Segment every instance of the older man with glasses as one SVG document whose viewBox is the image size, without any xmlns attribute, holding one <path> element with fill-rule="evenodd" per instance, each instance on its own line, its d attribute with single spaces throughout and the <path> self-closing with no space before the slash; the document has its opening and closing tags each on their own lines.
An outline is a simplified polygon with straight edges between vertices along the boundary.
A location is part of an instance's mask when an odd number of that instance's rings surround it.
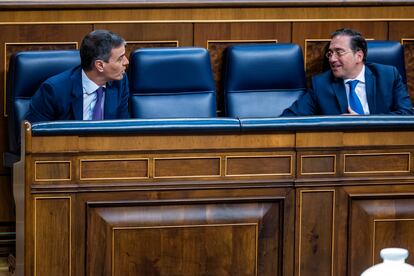
<svg viewBox="0 0 414 276">
<path fill-rule="evenodd" d="M 397 69 L 393 66 L 371 63 L 366 63 L 367 45 L 365 38 L 357 31 L 349 29 L 339 29 L 332 34 L 328 51 L 325 56 L 329 59 L 330 70 L 312 77 L 312 88 L 283 112 L 282 116 L 330 115 L 359 115 L 382 114 L 414 114 L 413 107 L 405 85 Z"/>
</svg>

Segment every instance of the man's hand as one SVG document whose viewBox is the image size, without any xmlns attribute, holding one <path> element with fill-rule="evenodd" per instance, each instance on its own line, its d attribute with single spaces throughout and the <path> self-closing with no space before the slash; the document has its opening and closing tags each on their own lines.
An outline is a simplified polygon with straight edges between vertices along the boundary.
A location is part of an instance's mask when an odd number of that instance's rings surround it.
<svg viewBox="0 0 414 276">
<path fill-rule="evenodd" d="M 343 113 L 342 115 L 348 116 L 355 115 L 360 115 L 354 111 L 349 107 L 348 108 L 348 113 Z"/>
</svg>

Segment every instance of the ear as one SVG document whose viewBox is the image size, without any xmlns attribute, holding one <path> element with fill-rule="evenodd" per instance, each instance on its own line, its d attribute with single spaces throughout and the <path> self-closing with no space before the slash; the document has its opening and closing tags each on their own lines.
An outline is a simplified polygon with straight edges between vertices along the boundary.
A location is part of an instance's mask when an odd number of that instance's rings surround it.
<svg viewBox="0 0 414 276">
<path fill-rule="evenodd" d="M 357 51 L 355 55 L 357 59 L 358 62 L 361 63 L 363 62 L 364 55 L 363 51 L 359 50 L 360 51 Z"/>
<path fill-rule="evenodd" d="M 103 72 L 104 68 L 103 69 L 104 65 L 104 62 L 101 60 L 96 60 L 94 64 L 95 67 L 98 72 Z"/>
</svg>

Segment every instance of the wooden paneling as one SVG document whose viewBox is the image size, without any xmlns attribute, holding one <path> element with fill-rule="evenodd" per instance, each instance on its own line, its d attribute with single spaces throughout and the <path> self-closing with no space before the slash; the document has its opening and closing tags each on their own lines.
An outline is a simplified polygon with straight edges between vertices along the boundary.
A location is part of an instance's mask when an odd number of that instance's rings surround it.
<svg viewBox="0 0 414 276">
<path fill-rule="evenodd" d="M 71 161 L 37 161 L 34 165 L 35 168 L 34 181 L 71 181 Z"/>
<path fill-rule="evenodd" d="M 297 195 L 299 204 L 297 211 L 298 215 L 297 222 L 297 227 L 298 231 L 297 236 L 298 246 L 297 244 L 296 275 L 308 275 L 333 276 L 334 269 L 333 264 L 334 236 L 335 196 L 335 190 L 325 189 L 327 190 L 298 190 Z"/>
<path fill-rule="evenodd" d="M 283 5 L 279 6 L 264 5 L 261 7 L 252 7 L 243 1 L 245 8 L 239 5 L 227 7 L 222 6 L 209 8 L 203 7 L 198 7 L 188 8 L 178 7 L 173 4 L 171 6 L 162 8 L 154 8 L 150 6 L 127 8 L 113 4 L 110 4 L 103 8 L 93 3 L 86 5 L 83 2 L 80 8 L 73 9 L 64 7 L 67 2 L 61 2 L 64 9 L 41 9 L 43 8 L 23 9 L 27 4 L 19 8 L 17 4 L 13 11 L 5 9 L 0 12 L 0 17 L 3 22 L 77 22 L 81 21 L 85 22 L 120 21 L 155 21 L 159 22 L 178 21 L 208 21 L 231 20 L 235 21 L 246 20 L 287 20 L 302 21 L 350 19 L 365 21 L 382 19 L 411 18 L 414 13 L 414 7 L 408 3 L 400 3 L 396 5 L 388 2 L 374 2 L 367 3 L 363 6 L 354 4 L 354 2 L 343 2 L 343 4 L 336 6 L 324 6 L 325 3 L 331 3 L 323 0 L 320 5 L 312 6 L 306 5 L 289 4 L 290 1 L 285 1 Z M 383 5 L 387 3 L 390 5 Z"/>
<path fill-rule="evenodd" d="M 356 275 L 379 260 L 376 256 L 382 247 L 395 245 L 413 249 L 414 241 L 410 230 L 414 222 L 412 156 L 413 148 L 412 131 L 380 130 L 365 132 L 360 130 L 285 132 L 176 135 L 116 134 L 100 137 L 85 133 L 80 136 L 31 136 L 28 128 L 26 134 L 29 147 L 22 162 L 18 163 L 15 181 L 19 229 L 26 229 L 25 236 L 18 236 L 18 248 L 26 248 L 25 268 L 28 274 L 33 274 L 33 269 L 50 269 L 65 273 L 70 269 L 75 275 L 149 275 L 153 274 L 182 275 Z M 71 160 L 73 177 L 69 183 L 54 181 L 45 184 L 33 182 L 36 161 L 60 161 Z M 50 260 L 57 265 L 51 268 L 46 261 L 37 259 L 39 249 L 50 252 L 56 246 L 73 249 L 58 261 L 54 256 Z M 81 164 L 80 160 L 87 161 L 87 176 L 105 175 L 106 179 L 80 179 Z M 145 173 L 148 168 L 149 178 L 135 179 L 136 174 Z M 65 145 L 48 147 L 51 140 Z M 56 242 L 57 232 L 64 238 Z M 18 263 L 22 264 L 22 255 L 18 255 Z M 47 166 L 43 174 L 50 170 Z"/>
<path fill-rule="evenodd" d="M 401 42 L 402 43 L 404 47 L 405 65 L 406 69 L 407 85 L 408 91 L 410 95 L 412 101 L 414 104 L 414 35 L 409 38 L 403 38 Z"/>
<path fill-rule="evenodd" d="M 298 164 L 300 168 L 300 175 L 304 175 L 308 176 L 311 175 L 315 175 L 315 176 L 328 174 L 335 175 L 336 173 L 337 155 L 328 154 L 324 155 L 325 154 L 305 154 L 305 153 L 300 156 L 300 164 Z"/>
<path fill-rule="evenodd" d="M 369 173 L 373 174 L 382 173 L 406 173 L 410 172 L 410 160 L 411 156 L 410 153 L 360 153 L 356 154 L 344 154 L 344 173 Z"/>
<path fill-rule="evenodd" d="M 351 27 L 360 31 L 368 38 L 378 39 L 404 40 L 408 86 L 411 97 L 414 101 L 414 7 L 411 3 L 403 4 L 370 2 L 360 6 L 346 0 L 339 5 L 325 2 L 325 6 L 305 5 L 289 2 L 282 6 L 274 5 L 253 6 L 247 2 L 242 5 L 205 5 L 176 6 L 173 2 L 165 6 L 122 4 L 118 3 L 74 6 L 63 4 L 58 7 L 41 8 L 28 6 L 0 11 L 0 41 L 3 46 L 0 56 L 3 65 L 0 70 L 0 82 L 3 95 L 0 99 L 1 114 L 5 113 L 3 98 L 9 56 L 16 51 L 27 50 L 76 48 L 85 34 L 94 29 L 109 29 L 124 36 L 128 43 L 127 54 L 140 47 L 159 47 L 196 46 L 209 48 L 212 60 L 212 66 L 218 90 L 218 114 L 223 115 L 222 79 L 223 75 L 223 53 L 228 46 L 236 43 L 291 42 L 299 44 L 303 49 L 308 77 L 323 70 L 323 50 L 331 32 L 338 28 Z M 344 169 L 343 155 L 351 151 L 338 152 L 337 147 L 383 147 L 386 140 L 388 144 L 400 147 L 412 145 L 412 135 L 408 132 L 397 134 L 390 132 L 377 137 L 371 133 L 349 133 L 332 132 L 315 134 L 279 134 L 275 136 L 259 134 L 241 137 L 237 135 L 220 135 L 195 139 L 191 136 L 181 137 L 181 141 L 173 141 L 167 137 L 142 136 L 138 147 L 135 136 L 125 136 L 122 140 L 115 137 L 99 137 L 101 143 L 90 137 L 50 137 L 33 141 L 34 153 L 48 152 L 62 155 L 79 151 L 89 152 L 100 150 L 110 158 L 114 152 L 145 151 L 156 151 L 160 152 L 216 149 L 224 163 L 226 157 L 242 153 L 248 155 L 259 146 L 269 149 L 257 155 L 273 154 L 281 148 L 303 147 L 308 148 L 306 154 L 319 154 L 328 156 L 298 158 L 294 155 L 292 168 L 288 170 L 287 163 L 276 159 L 230 159 L 230 170 L 239 176 L 225 176 L 225 164 L 220 169 L 216 161 L 210 163 L 206 160 L 174 170 L 176 163 L 164 164 L 162 175 L 172 176 L 176 172 L 182 176 L 190 173 L 194 176 L 202 174 L 215 175 L 224 183 L 230 178 L 233 186 L 240 178 L 260 184 L 283 181 L 296 175 L 301 179 L 294 185 L 328 185 L 325 179 L 341 177 Z M 84 172 L 87 179 L 82 179 L 82 184 L 88 184 L 90 191 L 102 181 L 109 186 L 124 185 L 141 185 L 145 183 L 158 183 L 158 179 L 153 178 L 152 163 L 145 167 L 141 162 L 122 162 L 113 166 L 111 162 L 91 162 Z M 9 184 L 10 170 L 1 167 L 0 232 L 13 231 L 14 208 Z M 68 179 L 68 169 L 61 164 L 46 168 L 44 164 L 39 172 L 42 181 L 35 182 L 44 189 L 50 185 L 59 184 L 61 189 L 79 184 L 81 177 L 80 168 L 71 170 L 71 180 L 43 181 L 57 178 Z M 401 172 L 377 174 L 377 182 L 383 183 L 381 177 L 397 175 L 408 178 L 414 169 L 412 160 L 410 173 L 406 172 L 407 160 L 404 156 L 388 157 L 366 169 L 367 173 L 357 175 L 348 173 L 347 177 L 369 178 L 373 169 L 386 170 L 393 169 Z M 0 119 L 0 153 L 7 149 L 7 120 L 3 115 Z M 338 266 L 334 271 L 341 271 L 336 275 L 345 275 L 347 260 L 342 249 L 340 256 L 334 256 Z M 288 249 L 284 261 L 286 275 L 293 275 L 293 256 Z M 273 267 L 264 268 L 262 275 L 269 275 L 282 265 L 273 261 Z M 312 152 L 320 144 L 330 147 L 330 151 Z M 80 250 L 77 260 L 81 267 L 84 252 Z M 78 266 L 75 275 L 82 275 L 86 269 Z M 185 171 L 186 167 L 199 168 L 198 173 Z M 381 222 L 378 227 L 385 230 L 390 224 Z M 196 181 L 213 181 L 208 177 Z M 324 264 L 328 255 L 321 254 Z M 79 206 L 78 215 L 85 211 Z M 338 242 L 342 244 L 346 243 L 342 237 Z M 227 150 L 232 152 L 227 155 L 221 153 Z M 271 175 L 276 172 L 288 175 Z M 74 166 L 80 165 L 78 157 Z M 83 154 L 81 158 L 88 158 L 88 154 Z M 350 171 L 358 171 L 359 165 Z M 290 181 L 279 185 L 291 185 Z M 128 159 L 138 155 L 127 155 Z M 307 270 L 302 270 L 302 275 L 306 274 Z M 338 157 L 334 162 L 332 155 Z M 277 154 L 286 154 L 285 150 Z M 325 182 L 318 182 L 321 177 Z M 11 6 L 19 4 L 10 2 Z M 306 263 L 309 259 L 301 259 Z"/>
<path fill-rule="evenodd" d="M 253 176 L 266 175 L 292 175 L 293 169 L 292 170 L 293 162 L 293 156 L 235 156 L 227 157 L 226 162 L 226 176 L 238 176 L 249 175 Z"/>
<path fill-rule="evenodd" d="M 280 251 L 283 247 L 280 232 L 282 220 L 280 216 L 280 201 L 269 203 L 254 203 L 196 204 L 188 205 L 184 204 L 160 206 L 131 206 L 127 207 L 107 206 L 88 209 L 88 244 L 87 253 L 89 266 L 88 275 L 104 275 L 112 272 L 113 275 L 277 275 L 282 272 Z"/>
<path fill-rule="evenodd" d="M 0 257 L 7 257 L 11 253 L 15 253 L 15 216 L 13 196 L 11 181 L 9 176 L 5 175 L 0 176 L 0 233 Z"/>
<path fill-rule="evenodd" d="M 154 178 L 162 178 L 185 177 L 216 177 L 221 175 L 221 161 L 220 157 L 197 157 L 187 158 L 172 157 L 163 159 L 157 158 L 154 159 Z"/>
<path fill-rule="evenodd" d="M 9 25 L 0 25 L 0 62 L 3 66 L 0 66 L 0 89 L 1 93 L 0 102 L 0 128 L 2 135 L 0 135 L 0 152 L 5 152 L 7 149 L 8 132 L 7 127 L 7 118 L 3 115 L 6 111 L 4 108 L 4 103 L 6 83 L 6 72 L 8 69 L 8 59 L 12 53 L 17 51 L 28 50 L 63 49 L 75 49 L 85 34 L 92 30 L 92 24 L 34 24 L 36 25 L 25 24 Z M 0 242 L 10 247 L 14 246 L 7 241 L 3 241 L 3 238 L 8 240 L 13 241 L 14 237 L 14 205 L 10 192 L 1 193 L 0 208 L 1 211 L 0 224 L 7 226 L 1 228 L 1 238 Z M 9 179 L 10 170 L 0 166 L 0 171 L 3 175 L 2 179 Z M 9 180 L 6 185 L 10 188 L 5 188 L 5 192 L 12 188 Z M 8 16 L 16 16 L 12 12 L 8 12 Z M 7 252 L 14 253 L 14 247 Z M 0 161 L 2 165 L 3 156 L 1 153 Z M 31 18 L 29 14 L 23 22 Z M 43 18 L 49 18 L 50 13 Z"/>
<path fill-rule="evenodd" d="M 220 225 L 187 227 L 152 227 L 140 229 L 123 228 L 115 229 L 113 234 L 114 244 L 113 253 L 115 257 L 113 261 L 113 275 L 236 275 L 256 275 L 256 257 L 254 253 L 257 246 L 257 224 L 235 224 L 233 225 Z M 133 245 L 137 243 L 141 244 L 140 248 Z M 125 258 L 123 252 L 128 252 Z"/>
<path fill-rule="evenodd" d="M 132 179 L 144 179 L 149 177 L 149 168 L 148 159 L 132 159 L 121 158 L 115 159 L 84 159 L 80 160 L 80 180 L 109 180 Z"/>
<path fill-rule="evenodd" d="M 410 21 L 399 21 L 395 22 L 389 22 L 389 39 L 391 40 L 400 41 L 404 45 L 405 63 L 408 89 L 413 103 L 414 103 L 414 22 Z"/>
<path fill-rule="evenodd" d="M 379 252 L 382 248 L 389 247 L 400 247 L 407 248 L 411 253 L 414 249 L 414 232 L 411 230 L 414 225 L 414 217 L 411 211 L 414 207 L 414 200 L 411 198 L 402 197 L 395 199 L 380 199 L 359 197 L 352 200 L 349 221 L 350 225 L 349 258 L 349 271 L 350 275 L 358 275 L 368 267 L 381 261 L 379 256 Z M 414 258 L 411 254 L 406 262 L 412 263 Z M 358 248 L 363 248 L 366 250 L 358 250 Z"/>
<path fill-rule="evenodd" d="M 167 47 L 188 46 L 192 46 L 193 42 L 193 24 L 189 23 L 181 23 L 171 24 L 167 23 L 163 24 L 112 24 L 108 23 L 102 24 L 94 24 L 94 29 L 108 29 L 124 37 L 127 42 L 126 53 L 127 57 L 129 58 L 131 52 L 137 49 L 145 47 Z"/>
<path fill-rule="evenodd" d="M 35 214 L 34 217 L 35 222 L 34 247 L 34 275 L 71 275 L 71 262 L 70 258 L 71 252 L 71 201 L 70 197 L 48 197 L 34 197 Z"/>
</svg>

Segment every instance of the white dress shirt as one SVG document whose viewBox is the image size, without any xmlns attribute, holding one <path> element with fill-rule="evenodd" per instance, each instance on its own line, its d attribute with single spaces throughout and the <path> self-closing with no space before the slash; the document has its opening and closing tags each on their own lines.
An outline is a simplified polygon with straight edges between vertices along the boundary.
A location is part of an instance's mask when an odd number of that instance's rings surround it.
<svg viewBox="0 0 414 276">
<path fill-rule="evenodd" d="M 360 101 L 364 111 L 365 116 L 370 114 L 368 103 L 367 100 L 366 90 L 365 73 L 365 64 L 358 76 L 354 79 L 344 79 L 344 84 L 345 86 L 348 103 L 348 108 L 349 106 L 349 97 L 350 89 L 348 84 L 346 84 L 348 81 L 353 80 L 357 80 L 359 81 L 355 89 L 355 91 Z"/>
</svg>

